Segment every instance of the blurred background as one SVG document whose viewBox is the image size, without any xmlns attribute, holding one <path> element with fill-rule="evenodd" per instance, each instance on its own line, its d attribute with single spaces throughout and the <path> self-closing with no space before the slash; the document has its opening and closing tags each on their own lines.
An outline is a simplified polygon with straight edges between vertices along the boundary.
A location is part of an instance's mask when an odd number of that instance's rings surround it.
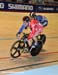
<svg viewBox="0 0 58 75">
<path fill-rule="evenodd" d="M 5 2 L 9 2 L 20 3 L 26 4 L 30 4 L 43 5 L 56 5 L 57 7 L 58 3 L 58 0 L 0 0 L 1 1 Z"/>
</svg>

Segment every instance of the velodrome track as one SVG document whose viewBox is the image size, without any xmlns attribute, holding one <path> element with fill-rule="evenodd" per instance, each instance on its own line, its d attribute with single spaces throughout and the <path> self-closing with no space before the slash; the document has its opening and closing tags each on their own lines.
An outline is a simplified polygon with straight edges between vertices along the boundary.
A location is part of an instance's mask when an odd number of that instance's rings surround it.
<svg viewBox="0 0 58 75">
<path fill-rule="evenodd" d="M 17 72 L 31 69 L 36 68 L 44 67 L 45 66 L 54 65 L 58 64 L 58 14 L 56 13 L 40 13 L 38 14 L 44 15 L 48 18 L 49 22 L 48 27 L 45 28 L 43 33 L 45 33 L 47 37 L 47 40 L 43 48 L 43 49 L 39 55 L 35 57 L 32 57 L 29 53 L 25 54 L 22 54 L 20 58 L 16 59 L 12 59 L 10 56 L 9 52 L 12 45 L 17 39 L 16 38 L 16 34 L 22 23 L 22 18 L 24 15 L 28 15 L 30 13 L 25 13 L 11 12 L 0 12 L 0 75 L 5 75 L 7 73 L 13 72 Z M 28 33 L 29 32 L 29 28 L 28 31 L 23 31 Z"/>
</svg>

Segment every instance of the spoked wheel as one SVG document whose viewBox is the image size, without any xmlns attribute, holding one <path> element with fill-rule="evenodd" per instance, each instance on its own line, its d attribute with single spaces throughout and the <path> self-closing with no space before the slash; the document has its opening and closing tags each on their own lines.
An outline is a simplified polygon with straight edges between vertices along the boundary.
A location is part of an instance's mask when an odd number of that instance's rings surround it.
<svg viewBox="0 0 58 75">
<path fill-rule="evenodd" d="M 36 48 L 32 48 L 31 52 L 30 52 L 32 56 L 35 56 L 39 54 L 42 48 L 42 41 L 38 41 L 38 45 L 36 46 L 34 47 Z"/>
<path fill-rule="evenodd" d="M 24 41 L 20 40 L 21 41 L 16 41 L 12 46 L 10 50 L 10 53 L 11 57 L 16 58 L 20 56 L 22 51 L 23 51 L 23 48 L 25 44 L 24 45 Z"/>
</svg>

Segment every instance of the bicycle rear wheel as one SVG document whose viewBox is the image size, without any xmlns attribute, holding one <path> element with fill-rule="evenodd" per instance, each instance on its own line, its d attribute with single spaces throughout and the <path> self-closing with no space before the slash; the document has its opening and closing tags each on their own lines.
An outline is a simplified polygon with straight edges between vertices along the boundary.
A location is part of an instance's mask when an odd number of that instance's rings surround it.
<svg viewBox="0 0 58 75">
<path fill-rule="evenodd" d="M 32 56 L 37 56 L 40 52 L 42 48 L 43 44 L 42 46 L 42 41 L 38 41 L 38 45 L 36 46 L 34 47 L 36 48 L 32 48 L 31 52 L 30 52 Z"/>
<path fill-rule="evenodd" d="M 46 36 L 47 35 L 43 34 L 41 35 L 40 36 L 40 41 L 41 39 L 44 45 L 46 41 Z"/>
</svg>

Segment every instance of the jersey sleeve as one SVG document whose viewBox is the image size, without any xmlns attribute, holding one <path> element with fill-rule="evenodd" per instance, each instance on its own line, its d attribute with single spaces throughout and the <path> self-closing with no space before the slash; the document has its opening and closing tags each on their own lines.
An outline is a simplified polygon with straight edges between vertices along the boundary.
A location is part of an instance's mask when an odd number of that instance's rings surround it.
<svg viewBox="0 0 58 75">
<path fill-rule="evenodd" d="M 41 15 L 37 15 L 36 18 L 40 23 L 42 20 L 42 16 Z"/>
<path fill-rule="evenodd" d="M 21 33 L 25 28 L 26 27 L 24 23 L 19 30 L 18 32 Z"/>
</svg>

